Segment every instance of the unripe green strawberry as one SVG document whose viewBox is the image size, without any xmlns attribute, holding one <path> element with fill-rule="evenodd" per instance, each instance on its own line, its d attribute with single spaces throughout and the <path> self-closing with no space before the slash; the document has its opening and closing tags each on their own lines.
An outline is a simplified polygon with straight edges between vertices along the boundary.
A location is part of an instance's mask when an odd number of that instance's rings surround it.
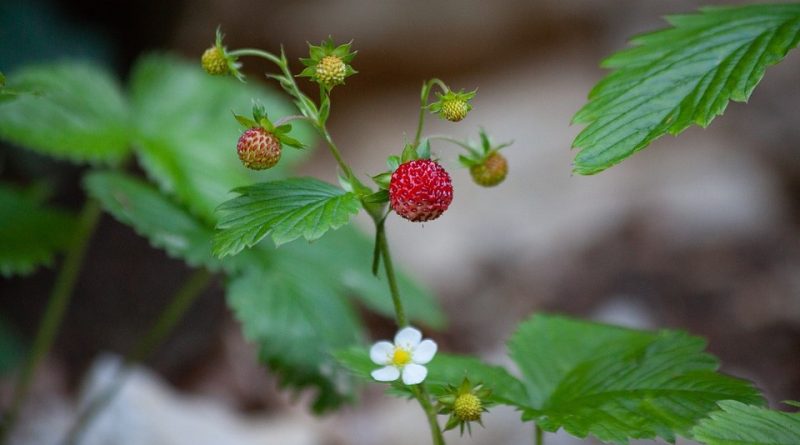
<svg viewBox="0 0 800 445">
<path fill-rule="evenodd" d="M 441 105 L 440 116 L 449 121 L 456 122 L 463 120 L 467 115 L 470 108 L 467 101 L 457 98 L 443 101 Z"/>
<path fill-rule="evenodd" d="M 490 154 L 481 164 L 470 166 L 470 172 L 473 179 L 477 184 L 486 187 L 491 187 L 499 184 L 506 178 L 508 171 L 508 163 L 504 156 L 497 152 Z"/>
<path fill-rule="evenodd" d="M 329 55 L 322 58 L 315 68 L 315 76 L 318 82 L 329 88 L 344 83 L 347 72 L 346 65 L 341 58 L 333 55 Z"/>
<path fill-rule="evenodd" d="M 279 139 L 272 133 L 261 127 L 254 127 L 245 131 L 238 140 L 237 147 L 238 156 L 245 167 L 256 170 L 268 169 L 276 165 L 281 157 L 281 144 Z"/>
<path fill-rule="evenodd" d="M 448 208 L 453 198 L 453 189 L 450 177 L 443 167 L 436 162 L 429 159 L 417 159 L 402 164 L 392 173 L 389 188 L 390 205 L 395 212 L 402 217 L 414 222 L 423 222 L 436 219 Z"/>
<path fill-rule="evenodd" d="M 478 421 L 481 420 L 481 415 L 484 410 L 480 398 L 470 392 L 458 395 L 455 400 L 453 406 L 453 413 L 458 420 L 464 422 Z"/>
<path fill-rule="evenodd" d="M 217 46 L 213 46 L 204 51 L 201 60 L 201 64 L 206 72 L 212 75 L 224 75 L 229 73 L 229 69 L 228 62 L 221 48 Z"/>
</svg>

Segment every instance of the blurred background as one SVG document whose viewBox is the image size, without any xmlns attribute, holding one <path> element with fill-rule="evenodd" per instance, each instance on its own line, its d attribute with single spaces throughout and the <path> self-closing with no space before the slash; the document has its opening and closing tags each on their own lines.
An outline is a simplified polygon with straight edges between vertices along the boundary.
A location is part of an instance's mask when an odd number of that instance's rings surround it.
<svg viewBox="0 0 800 445">
<path fill-rule="evenodd" d="M 28 63 L 71 57 L 89 58 L 111 67 L 124 79 L 139 55 L 153 51 L 176 53 L 194 61 L 212 41 L 215 27 L 222 25 L 228 48 L 255 47 L 277 52 L 283 43 L 291 61 L 306 54 L 306 44 L 332 35 L 338 41 L 355 40 L 357 75 L 335 90 L 331 130 L 358 175 L 379 171 L 387 154 L 398 152 L 416 124 L 420 84 L 425 78 L 442 77 L 454 90 L 479 88 L 474 111 L 459 126 L 432 119 L 427 131 L 475 138 L 481 125 L 498 141 L 515 140 L 504 152 L 511 165 L 507 181 L 493 190 L 475 187 L 450 146 L 438 145 L 433 149 L 453 173 L 455 200 L 449 211 L 437 221 L 420 225 L 390 217 L 389 237 L 398 261 L 436 292 L 450 321 L 446 330 L 431 333 L 443 350 L 474 354 L 506 366 L 504 343 L 517 323 L 535 311 L 555 312 L 642 328 L 680 328 L 709 339 L 709 350 L 720 357 L 726 372 L 753 380 L 773 402 L 800 397 L 800 58 L 797 50 L 768 72 L 748 104 L 734 104 L 706 130 L 692 128 L 676 138 L 666 137 L 623 163 L 594 177 L 572 176 L 570 143 L 580 129 L 569 124 L 591 87 L 605 74 L 597 65 L 602 58 L 623 47 L 631 35 L 663 27 L 662 15 L 690 11 L 713 2 L 638 0 L 599 2 L 570 0 L 520 1 L 352 1 L 140 0 L 136 2 L 44 0 L 6 0 L 0 3 L 0 71 L 9 72 Z M 385 397 L 377 387 L 369 388 L 358 405 L 318 419 L 310 414 L 305 398 L 289 398 L 256 360 L 256 349 L 246 343 L 224 302 L 221 282 L 206 291 L 158 354 L 137 370 L 110 408 L 87 433 L 84 444 L 425 444 L 429 436 L 417 405 Z M 56 346 L 39 373 L 14 444 L 53 444 L 73 419 L 76 403 L 93 387 L 108 379 L 117 354 L 128 350 L 190 270 L 106 215 L 92 240 L 84 269 Z M 5 180 L 20 181 L 47 174 L 57 184 L 55 202 L 77 209 L 84 198 L 79 182 L 81 169 L 8 146 L 0 146 L 0 172 Z M 45 268 L 31 277 L 0 280 L 0 312 L 21 338 L 31 338 L 37 327 L 55 272 Z M 532 424 L 522 424 L 513 410 L 495 409 L 469 439 L 448 432 L 451 443 L 494 444 L 530 443 Z M 334 182 L 335 165 L 326 150 L 318 150 L 301 171 Z M 251 82 L 260 82 L 269 65 L 250 59 L 244 69 Z M 386 319 L 370 320 L 377 339 L 392 331 Z M 594 443 L 558 435 L 548 441 L 555 444 Z M 12 382 L 6 377 L 0 386 L 2 401 L 7 402 Z"/>
</svg>

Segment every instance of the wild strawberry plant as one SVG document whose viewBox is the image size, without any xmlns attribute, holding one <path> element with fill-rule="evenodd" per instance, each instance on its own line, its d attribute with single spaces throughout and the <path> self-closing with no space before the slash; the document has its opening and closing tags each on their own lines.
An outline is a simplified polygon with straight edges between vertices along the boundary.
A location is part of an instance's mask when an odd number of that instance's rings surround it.
<svg viewBox="0 0 800 445">
<path fill-rule="evenodd" d="M 704 351 L 706 341 L 677 330 L 646 332 L 537 313 L 520 324 L 507 343 L 515 373 L 477 358 L 444 352 L 417 327 L 434 330 L 443 325 L 443 316 L 431 295 L 394 270 L 385 223 L 393 213 L 411 222 L 434 222 L 456 199 L 449 174 L 432 154 L 450 155 L 440 144 L 451 143 L 464 152 L 457 158 L 480 186 L 499 186 L 508 174 L 508 162 L 483 129 L 475 143 L 442 136 L 424 136 L 424 122 L 430 113 L 455 123 L 467 118 L 475 92 L 454 91 L 439 78 L 423 82 L 417 129 L 369 180 L 354 173 L 327 126 L 334 91 L 355 73 L 352 45 L 327 40 L 311 47 L 302 72 L 293 75 L 287 57 L 256 49 L 227 50 L 218 31 L 215 43 L 200 58 L 206 72 L 161 56 L 146 57 L 136 66 L 127 91 L 102 69 L 80 63 L 31 67 L 0 80 L 0 137 L 43 154 L 89 166 L 83 182 L 89 199 L 78 217 L 49 207 L 39 192 L 3 185 L 0 190 L 2 220 L 0 270 L 4 275 L 27 274 L 65 251 L 66 257 L 38 335 L 21 374 L 14 405 L 4 416 L 5 433 L 11 428 L 37 363 L 50 346 L 80 267 L 81 258 L 102 209 L 198 271 L 174 299 L 130 361 L 144 359 L 214 273 L 224 276 L 228 302 L 247 338 L 258 345 L 260 358 L 288 389 L 314 389 L 313 410 L 321 413 L 351 401 L 360 382 L 385 385 L 388 395 L 416 399 L 427 418 L 433 444 L 444 444 L 446 429 L 470 430 L 493 405 L 509 405 L 520 412 L 522 421 L 534 423 L 534 443 L 543 443 L 545 433 L 561 429 L 578 437 L 592 436 L 609 443 L 682 436 L 708 444 L 800 444 L 800 415 L 767 410 L 760 392 L 750 383 L 718 372 L 719 361 Z M 670 17 L 671 28 L 634 39 L 636 46 L 609 58 L 604 65 L 616 69 L 591 92 L 589 102 L 574 118 L 589 125 L 577 138 L 576 172 L 591 175 L 619 162 L 664 133 L 676 134 L 694 123 L 705 126 L 732 100 L 746 100 L 768 66 L 781 60 L 800 40 L 800 4 L 707 8 L 696 14 Z M 291 176 L 292 168 L 316 139 L 322 140 L 338 165 L 339 184 Z M 242 79 L 242 59 L 253 56 L 272 62 L 277 72 L 268 74 L 293 100 L 294 108 L 273 93 L 220 77 Z M 354 306 L 356 302 L 396 320 L 397 336 L 371 344 Z M 371 241 L 349 226 L 352 217 L 364 210 L 376 227 Z M 304 94 L 295 77 L 312 82 L 319 91 L 318 99 Z M 70 440 L 79 440 L 81 427 L 92 418 L 88 412 L 71 431 Z M 149 180 L 143 180 L 126 171 L 135 160 Z"/>
</svg>

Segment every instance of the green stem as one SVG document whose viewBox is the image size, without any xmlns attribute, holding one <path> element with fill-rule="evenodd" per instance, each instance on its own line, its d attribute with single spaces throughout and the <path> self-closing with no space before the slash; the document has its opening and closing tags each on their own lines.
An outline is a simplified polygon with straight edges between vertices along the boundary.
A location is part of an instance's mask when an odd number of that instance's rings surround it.
<svg viewBox="0 0 800 445">
<path fill-rule="evenodd" d="M 66 445 L 74 445 L 78 443 L 82 434 L 95 418 L 113 399 L 120 390 L 131 365 L 147 359 L 166 338 L 188 309 L 207 286 L 213 277 L 211 273 L 205 269 L 197 269 L 174 295 L 155 323 L 126 358 L 117 373 L 109 384 L 87 403 L 86 407 L 80 414 L 68 432 L 67 438 L 62 442 Z"/>
<path fill-rule="evenodd" d="M 433 78 L 423 83 L 420 98 L 420 111 L 418 119 L 418 123 L 414 139 L 413 146 L 416 147 L 420 144 L 428 103 L 428 99 L 431 91 L 434 85 L 438 86 L 445 94 L 450 90 L 444 82 L 437 78 Z"/>
<path fill-rule="evenodd" d="M 250 56 L 260 57 L 268 60 L 280 66 L 282 65 L 281 59 L 274 55 L 268 52 L 262 50 L 250 48 L 237 49 L 239 50 L 231 51 L 227 54 L 233 57 Z"/>
<path fill-rule="evenodd" d="M 427 139 L 432 140 L 440 140 L 448 142 L 463 148 L 467 150 L 472 153 L 477 153 L 473 147 L 466 143 L 457 139 L 448 136 L 440 135 L 432 135 L 427 137 Z"/>
<path fill-rule="evenodd" d="M 543 431 L 540 426 L 537 423 L 535 426 L 535 445 L 544 445 L 544 438 Z"/>
<path fill-rule="evenodd" d="M 412 386 L 412 391 L 422 407 L 426 415 L 430 427 L 432 440 L 433 445 L 444 445 L 445 443 L 440 427 L 437 420 L 437 414 L 435 409 L 431 403 L 424 385 L 420 385 L 416 386 Z"/>
<path fill-rule="evenodd" d="M 32 346 L 17 383 L 15 389 L 11 407 L 0 429 L 0 443 L 6 443 L 8 436 L 12 430 L 27 396 L 38 366 L 50 350 L 73 292 L 91 236 L 100 218 L 101 210 L 99 203 L 92 199 L 88 199 L 84 205 L 79 217 L 78 225 L 73 235 L 69 249 L 50 295 L 43 317 Z"/>
<path fill-rule="evenodd" d="M 288 66 L 288 62 L 283 54 L 280 58 L 268 52 L 256 49 L 246 48 L 229 52 L 229 55 L 236 57 L 241 56 L 254 56 L 266 59 L 277 65 L 280 69 L 286 82 L 281 81 L 281 86 L 291 95 L 302 104 L 307 102 L 313 102 L 300 91 Z M 318 115 L 316 120 L 312 120 L 312 123 L 325 140 L 331 153 L 335 159 L 340 168 L 351 181 L 355 181 L 356 179 L 351 169 L 344 161 L 339 150 L 327 129 L 325 123 L 320 121 Z"/>
<path fill-rule="evenodd" d="M 394 306 L 396 317 L 396 322 L 399 328 L 404 327 L 408 325 L 399 290 L 385 231 L 385 225 L 376 223 L 377 234 L 376 239 L 379 244 L 379 250 L 380 250 L 389 285 L 390 292 Z"/>
</svg>

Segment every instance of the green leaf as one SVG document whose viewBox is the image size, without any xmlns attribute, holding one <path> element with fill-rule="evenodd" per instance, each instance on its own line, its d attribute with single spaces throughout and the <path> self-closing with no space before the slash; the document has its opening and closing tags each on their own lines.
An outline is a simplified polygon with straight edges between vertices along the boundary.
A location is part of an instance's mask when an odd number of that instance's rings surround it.
<svg viewBox="0 0 800 445">
<path fill-rule="evenodd" d="M 281 94 L 228 78 L 208 76 L 195 64 L 189 64 L 165 56 L 148 56 L 138 62 L 132 74 L 131 87 L 132 104 L 136 119 L 138 155 L 142 166 L 150 177 L 166 192 L 207 222 L 215 224 L 214 209 L 228 198 L 231 189 L 269 178 L 274 179 L 285 176 L 288 169 L 304 156 L 294 150 L 285 150 L 278 165 L 265 172 L 254 172 L 241 165 L 236 152 L 236 143 L 243 129 L 230 113 L 249 114 L 254 99 L 265 106 L 271 117 L 276 118 L 297 113 Z M 313 133 L 308 125 L 296 124 L 291 135 L 309 146 L 313 141 Z"/>
<path fill-rule="evenodd" d="M 153 246 L 165 250 L 171 257 L 180 258 L 193 267 L 203 266 L 215 271 L 221 268 L 221 262 L 212 255 L 211 242 L 214 232 L 212 228 L 164 195 L 151 185 L 122 173 L 106 172 L 93 172 L 86 176 L 84 181 L 89 194 L 100 202 L 103 208 L 121 222 L 134 228 L 138 234 L 148 239 Z"/>
<path fill-rule="evenodd" d="M 311 241 L 319 238 L 329 230 L 344 226 L 360 208 L 360 202 L 354 193 L 348 192 L 326 183 L 312 178 L 292 178 L 284 180 L 268 182 L 235 189 L 239 196 L 226 202 L 219 207 L 218 231 L 214 241 L 214 253 L 221 257 L 235 254 L 243 249 L 255 245 L 269 233 L 277 246 L 301 237 Z"/>
<path fill-rule="evenodd" d="M 693 426 L 715 408 L 718 401 L 728 399 L 757 404 L 764 401 L 750 383 L 717 373 L 718 363 L 714 357 L 704 352 L 705 340 L 677 331 L 645 332 L 551 316 L 538 315 L 521 324 L 509 342 L 510 355 L 519 366 L 527 391 L 528 403 L 520 406 L 525 420 L 533 420 L 546 431 L 555 431 L 562 428 L 571 434 L 583 438 L 590 434 L 606 442 L 627 443 L 629 439 L 648 439 L 660 437 L 673 442 L 676 434 L 687 436 Z"/>
<path fill-rule="evenodd" d="M 8 78 L 9 89 L 28 91 L 35 93 L 17 95 L 14 101 L 0 101 L 0 138 L 50 156 L 75 162 L 108 163 L 118 163 L 128 153 L 130 146 L 129 112 L 127 104 L 119 86 L 111 74 L 101 68 L 89 64 L 71 63 L 29 66 Z"/>
<path fill-rule="evenodd" d="M 574 122 L 589 124 L 573 141 L 573 146 L 581 148 L 574 162 L 574 171 L 581 174 L 594 174 L 620 162 L 664 134 L 676 135 L 693 124 L 705 127 L 718 115 L 723 113 L 729 100 L 743 102 L 747 100 L 768 66 L 778 63 L 800 41 L 800 4 L 764 4 L 729 7 L 703 8 L 696 14 L 671 16 L 666 19 L 674 27 L 633 38 L 632 43 L 637 46 L 616 54 L 605 61 L 603 66 L 616 69 L 591 91 L 588 103 L 574 116 Z"/>
<path fill-rule="evenodd" d="M 308 266 L 302 262 L 294 261 L 284 255 L 267 257 L 262 266 L 251 268 L 230 281 L 227 293 L 228 304 L 241 324 L 246 338 L 258 345 L 260 358 L 279 376 L 283 386 L 296 389 L 314 387 L 317 391 L 312 408 L 318 413 L 338 407 L 352 397 L 353 383 L 347 374 L 332 357 L 332 352 L 361 341 L 361 328 L 359 320 L 347 299 L 328 286 L 326 281 L 318 279 L 318 273 L 308 273 Z"/>
<path fill-rule="evenodd" d="M 61 211 L 46 207 L 21 191 L 4 184 L 0 184 L 0 247 L 0 275 L 6 277 L 31 274 L 38 266 L 51 264 L 56 253 L 66 250 L 70 244 L 75 226 L 75 220 L 73 216 Z"/>
<path fill-rule="evenodd" d="M 800 413 L 788 413 L 771 410 L 758 406 L 747 405 L 734 401 L 725 401 L 718 403 L 721 410 L 711 413 L 709 418 L 703 420 L 693 429 L 694 439 L 708 445 L 793 445 L 800 444 Z"/>
</svg>

